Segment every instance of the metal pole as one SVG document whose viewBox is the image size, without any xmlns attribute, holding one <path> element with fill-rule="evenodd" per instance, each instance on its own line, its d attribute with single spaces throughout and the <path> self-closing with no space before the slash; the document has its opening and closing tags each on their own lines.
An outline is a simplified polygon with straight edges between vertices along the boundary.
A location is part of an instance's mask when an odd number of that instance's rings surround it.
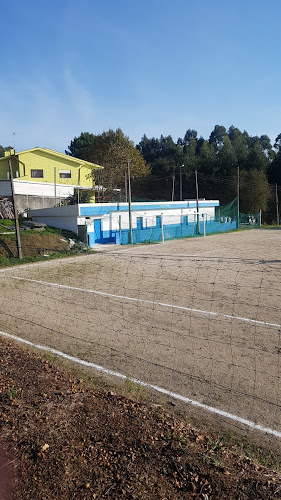
<svg viewBox="0 0 281 500">
<path fill-rule="evenodd" d="M 175 167 L 173 167 L 173 174 L 172 181 L 173 179 L 172 186 L 172 203 L 174 200 L 175 184 Z"/>
<path fill-rule="evenodd" d="M 127 166 L 128 170 L 128 199 L 129 217 L 129 243 L 132 244 L 133 244 L 133 240 L 132 221 L 131 200 L 131 192 L 130 173 L 130 164 L 131 160 L 128 160 Z"/>
<path fill-rule="evenodd" d="M 239 229 L 240 223 L 239 219 L 240 215 L 239 216 L 240 212 L 240 173 L 239 168 L 238 166 L 237 173 L 237 229 Z"/>
<path fill-rule="evenodd" d="M 14 211 L 15 220 L 16 240 L 17 252 L 17 256 L 20 260 L 22 257 L 22 252 L 20 236 L 19 226 L 17 209 L 16 202 L 14 187 L 12 170 L 11 161 L 12 160 L 8 160 L 9 167 L 9 171 L 11 187 L 12 196 L 12 200 Z"/>
<path fill-rule="evenodd" d="M 262 222 L 262 211 L 260 208 L 260 216 L 259 225 L 261 228 Z"/>
<path fill-rule="evenodd" d="M 195 170 L 195 174 L 196 190 L 196 201 L 197 219 L 197 234 L 200 234 L 200 230 L 199 213 L 199 194 L 198 183 L 198 179 L 197 170 Z"/>
<path fill-rule="evenodd" d="M 279 206 L 278 191 L 278 187 L 276 182 L 275 186 L 276 202 L 276 211 L 277 221 L 277 225 L 279 225 Z"/>
<path fill-rule="evenodd" d="M 180 168 L 180 201 L 182 201 L 182 167 L 185 165 L 181 165 Z"/>
<path fill-rule="evenodd" d="M 161 213 L 161 231 L 162 239 L 162 243 L 164 243 L 164 234 L 163 219 L 163 213 Z"/>
<path fill-rule="evenodd" d="M 206 235 L 205 220 L 205 214 L 203 214 L 203 232 L 204 238 Z"/>
</svg>

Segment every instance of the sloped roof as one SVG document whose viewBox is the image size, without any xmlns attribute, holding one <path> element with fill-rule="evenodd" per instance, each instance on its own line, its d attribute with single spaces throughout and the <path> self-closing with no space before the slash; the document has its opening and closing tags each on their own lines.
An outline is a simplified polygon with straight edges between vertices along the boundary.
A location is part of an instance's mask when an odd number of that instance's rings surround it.
<svg viewBox="0 0 281 500">
<path fill-rule="evenodd" d="M 45 148 L 36 147 L 30 149 L 17 152 L 14 153 L 14 154 L 3 157 L 0 158 L 0 162 L 2 160 L 6 160 L 11 157 L 20 155 L 26 153 L 37 151 L 42 151 L 59 158 L 64 158 L 76 164 L 88 166 L 92 168 L 98 169 L 102 169 L 105 168 L 101 166 L 84 160 L 73 157 L 68 155 Z"/>
</svg>

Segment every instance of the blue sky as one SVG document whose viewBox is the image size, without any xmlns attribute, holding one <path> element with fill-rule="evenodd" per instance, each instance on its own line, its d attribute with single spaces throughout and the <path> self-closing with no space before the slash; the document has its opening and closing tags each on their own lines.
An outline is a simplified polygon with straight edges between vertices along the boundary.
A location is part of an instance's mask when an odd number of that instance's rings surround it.
<svg viewBox="0 0 281 500">
<path fill-rule="evenodd" d="M 2 69 L 0 76 L 1 117 L 0 130 L 0 145 L 12 145 L 15 137 L 16 151 L 38 146 L 64 152 L 71 140 L 82 132 L 100 133 L 111 128 L 119 127 L 137 144 L 145 133 L 148 137 L 172 134 L 174 140 L 183 136 L 188 128 L 196 129 L 200 135 L 207 139 L 216 124 L 224 125 L 227 129 L 232 124 L 252 135 L 268 134 L 273 141 L 281 131 L 281 76 L 280 53 L 281 32 L 280 28 L 281 4 L 280 0 L 235 0 L 202 0 L 198 2 L 187 0 L 51 0 L 8 0 L 1 2 L 1 29 Z"/>
</svg>

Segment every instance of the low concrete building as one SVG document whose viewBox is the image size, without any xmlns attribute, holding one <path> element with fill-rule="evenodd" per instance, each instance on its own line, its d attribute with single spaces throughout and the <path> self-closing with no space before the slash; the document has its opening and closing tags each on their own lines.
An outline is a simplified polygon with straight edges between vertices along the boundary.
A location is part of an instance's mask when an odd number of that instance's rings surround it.
<svg viewBox="0 0 281 500">
<path fill-rule="evenodd" d="M 168 239 L 193 235 L 199 230 L 200 234 L 211 232 L 219 232 L 236 228 L 236 221 L 226 218 L 222 220 L 216 216 L 216 211 L 219 207 L 219 201 L 200 199 L 199 204 L 199 213 L 197 219 L 196 200 L 192 200 L 173 202 L 144 202 L 132 203 L 131 217 L 132 221 L 133 242 L 159 241 L 163 238 Z M 129 216 L 128 203 L 97 203 L 95 204 L 84 204 L 29 211 L 29 215 L 36 221 L 44 222 L 51 226 L 70 230 L 78 235 L 85 235 L 85 242 L 91 247 L 98 243 L 107 244 L 105 243 L 128 244 L 129 240 Z"/>
</svg>

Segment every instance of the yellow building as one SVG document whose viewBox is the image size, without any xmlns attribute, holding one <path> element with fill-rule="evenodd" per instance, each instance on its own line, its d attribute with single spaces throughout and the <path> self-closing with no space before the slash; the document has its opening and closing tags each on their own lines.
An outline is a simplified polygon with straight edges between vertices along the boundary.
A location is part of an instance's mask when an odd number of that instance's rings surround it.
<svg viewBox="0 0 281 500">
<path fill-rule="evenodd" d="M 26 151 L 16 152 L 12 149 L 5 152 L 5 156 L 0 159 L 0 195 L 9 197 L 11 193 L 10 191 L 9 172 L 9 160 L 11 163 L 14 181 L 15 192 L 21 211 L 23 208 L 35 208 L 53 206 L 62 200 L 71 196 L 74 194 L 74 189 L 91 191 L 91 202 L 94 202 L 94 183 L 93 170 L 104 168 L 95 164 L 44 148 L 37 147 Z"/>
</svg>

